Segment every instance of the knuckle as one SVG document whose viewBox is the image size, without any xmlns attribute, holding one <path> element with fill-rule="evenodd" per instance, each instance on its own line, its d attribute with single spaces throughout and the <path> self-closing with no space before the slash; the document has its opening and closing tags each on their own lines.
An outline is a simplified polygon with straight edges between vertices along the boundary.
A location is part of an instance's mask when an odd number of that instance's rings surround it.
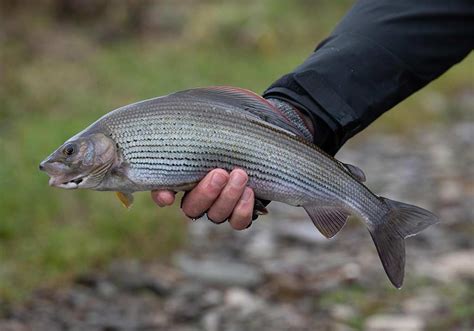
<svg viewBox="0 0 474 331">
<path fill-rule="evenodd" d="M 242 194 L 245 187 L 244 185 L 240 187 L 230 186 L 229 186 L 224 189 L 222 193 L 222 198 L 230 201 L 235 202 L 239 200 Z"/>
<path fill-rule="evenodd" d="M 231 215 L 237 199 L 233 199 L 226 196 L 222 194 L 219 198 L 210 208 L 207 213 L 210 220 L 216 223 L 221 223 L 227 220 Z"/>
<path fill-rule="evenodd" d="M 227 220 L 231 214 L 232 210 L 228 208 L 225 208 L 228 206 L 220 204 L 215 204 L 209 209 L 207 213 L 209 220 L 215 223 L 221 223 Z"/>
<path fill-rule="evenodd" d="M 206 190 L 205 189 L 199 197 L 200 198 L 196 198 L 194 203 L 201 208 L 201 206 L 206 206 L 206 210 L 207 209 L 216 201 L 219 196 L 220 192 Z"/>
</svg>

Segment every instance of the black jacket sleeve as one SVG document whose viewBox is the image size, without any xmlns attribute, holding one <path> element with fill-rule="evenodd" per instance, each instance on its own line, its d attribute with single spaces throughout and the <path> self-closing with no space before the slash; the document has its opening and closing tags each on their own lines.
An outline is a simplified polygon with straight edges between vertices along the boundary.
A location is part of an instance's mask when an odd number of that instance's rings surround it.
<svg viewBox="0 0 474 331">
<path fill-rule="evenodd" d="M 286 100 L 309 113 L 316 127 L 315 142 L 329 153 L 335 154 L 345 141 L 366 127 L 383 113 L 439 76 L 455 64 L 467 56 L 474 46 L 474 0 L 395 0 L 359 0 L 341 21 L 328 38 L 322 41 L 306 61 L 291 73 L 283 76 L 264 92 L 264 97 L 274 97 Z"/>
</svg>

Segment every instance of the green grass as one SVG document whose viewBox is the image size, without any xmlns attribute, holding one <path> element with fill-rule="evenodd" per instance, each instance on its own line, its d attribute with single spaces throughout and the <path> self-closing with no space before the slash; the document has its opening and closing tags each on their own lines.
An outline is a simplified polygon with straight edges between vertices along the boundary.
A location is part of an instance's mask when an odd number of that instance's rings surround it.
<svg viewBox="0 0 474 331">
<path fill-rule="evenodd" d="M 101 265 L 113 257 L 133 256 L 147 258 L 162 257 L 180 245 L 183 239 L 186 223 L 173 209 L 157 211 L 146 194 L 140 194 L 132 210 L 128 211 L 123 208 L 113 194 L 88 191 L 66 191 L 49 188 L 47 184 L 47 177 L 37 170 L 39 160 L 43 157 L 63 139 L 66 132 L 74 132 L 72 120 L 58 116 L 55 120 L 32 114 L 17 120 L 2 137 L 0 150 L 5 157 L 0 166 L 0 174 L 2 193 L 0 204 L 0 298 L 13 299 L 23 296 L 31 289 L 45 282 Z"/>
<path fill-rule="evenodd" d="M 351 2 L 321 1 L 311 5 L 306 1 L 290 2 L 280 1 L 250 2 L 244 7 L 240 2 L 208 3 L 197 6 L 187 17 L 178 33 L 169 38 L 128 38 L 116 43 L 103 45 L 89 37 L 87 29 L 59 27 L 47 20 L 28 20 L 30 25 L 27 31 L 40 31 L 52 34 L 46 51 L 33 53 L 21 39 L 11 41 L 2 56 L 2 68 L 0 80 L 0 266 L 0 300 L 12 300 L 24 297 L 32 289 L 64 279 L 90 268 L 99 268 L 114 257 L 165 258 L 184 242 L 186 222 L 176 208 L 157 210 L 146 193 L 140 193 L 131 212 L 123 209 L 112 193 L 85 191 L 65 191 L 48 187 L 46 175 L 37 170 L 39 162 L 65 140 L 111 109 L 136 101 L 191 87 L 222 84 L 240 86 L 261 92 L 272 82 L 298 65 L 314 48 L 317 42 L 328 33 Z M 426 100 L 432 95 L 445 95 L 450 105 L 457 92 L 472 82 L 474 63 L 472 56 L 424 91 L 411 98 L 377 122 L 370 130 L 412 130 L 415 123 L 447 120 L 444 112 L 432 112 Z M 64 35 L 58 42 L 57 29 Z"/>
</svg>

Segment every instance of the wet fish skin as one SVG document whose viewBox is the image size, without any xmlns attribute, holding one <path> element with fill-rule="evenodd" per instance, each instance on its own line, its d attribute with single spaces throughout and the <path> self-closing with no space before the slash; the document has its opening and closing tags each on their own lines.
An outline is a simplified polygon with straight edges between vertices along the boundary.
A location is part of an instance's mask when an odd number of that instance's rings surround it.
<svg viewBox="0 0 474 331">
<path fill-rule="evenodd" d="M 277 110 L 260 97 L 246 90 L 227 87 L 214 87 L 188 90 L 122 107 L 109 113 L 69 140 L 41 164 L 54 180 L 58 170 L 53 164 L 61 164 L 61 180 L 83 180 L 75 186 L 69 183 L 62 188 L 88 188 L 98 190 L 122 192 L 121 201 L 131 202 L 133 192 L 157 189 L 165 189 L 177 191 L 190 189 L 212 169 L 220 167 L 229 171 L 235 168 L 245 169 L 249 176 L 249 184 L 259 199 L 280 201 L 291 205 L 305 208 L 317 228 L 327 237 L 332 237 L 343 227 L 349 215 L 354 215 L 363 220 L 372 236 L 387 274 L 395 287 L 402 287 L 405 259 L 404 238 L 415 234 L 438 221 L 437 217 L 424 209 L 374 195 L 361 181 L 365 176 L 361 170 L 353 166 L 347 166 L 297 136 L 289 121 L 281 120 L 282 116 L 273 116 Z M 64 158 L 64 149 L 71 144 L 83 146 L 101 146 L 103 150 L 114 151 L 115 158 L 106 157 L 101 164 L 97 160 L 94 168 L 83 169 L 79 166 L 64 175 L 64 163 L 71 157 L 79 164 L 86 153 L 100 159 L 95 150 L 86 149 L 81 153 Z"/>
</svg>

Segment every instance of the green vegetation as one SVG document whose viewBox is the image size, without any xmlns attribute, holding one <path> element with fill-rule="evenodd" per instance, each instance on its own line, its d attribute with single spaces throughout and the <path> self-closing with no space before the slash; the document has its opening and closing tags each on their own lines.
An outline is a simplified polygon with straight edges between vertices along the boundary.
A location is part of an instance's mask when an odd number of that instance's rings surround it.
<svg viewBox="0 0 474 331">
<path fill-rule="evenodd" d="M 186 224 L 177 208 L 157 210 L 146 193 L 139 194 L 133 210 L 126 212 L 112 194 L 88 191 L 66 191 L 48 188 L 46 176 L 37 170 L 39 162 L 63 141 L 109 110 L 131 102 L 191 87 L 223 84 L 240 86 L 261 92 L 274 80 L 297 65 L 311 52 L 318 41 L 327 34 L 348 7 L 349 2 L 322 1 L 317 3 L 280 1 L 250 2 L 245 6 L 238 2 L 194 4 L 195 8 L 180 9 L 162 35 L 154 31 L 138 35 L 131 33 L 111 42 L 104 42 L 87 23 L 73 24 L 56 20 L 44 12 L 22 11 L 13 17 L 20 32 L 6 39 L 2 46 L 0 77 L 0 244 L 0 301 L 18 298 L 39 286 L 60 280 L 79 272 L 102 265 L 112 258 L 126 256 L 150 259 L 166 257 L 183 242 Z M 432 95 L 448 97 L 462 90 L 473 78 L 474 61 L 471 57 L 425 91 L 418 94 L 376 124 L 373 129 L 410 129 L 414 119 L 444 120 L 443 115 L 432 111 L 427 101 Z M 168 11 L 173 12 L 172 5 L 168 3 Z"/>
</svg>

